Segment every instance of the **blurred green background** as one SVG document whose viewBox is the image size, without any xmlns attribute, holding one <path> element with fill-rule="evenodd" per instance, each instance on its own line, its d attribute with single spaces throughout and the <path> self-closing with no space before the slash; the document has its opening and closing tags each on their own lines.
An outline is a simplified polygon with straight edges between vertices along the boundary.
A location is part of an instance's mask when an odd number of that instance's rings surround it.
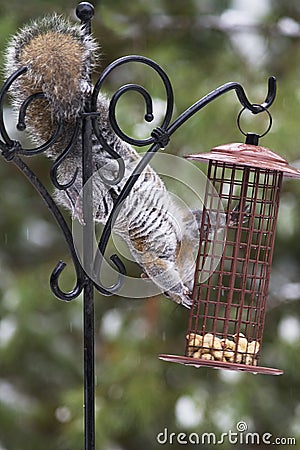
<svg viewBox="0 0 300 450">
<path fill-rule="evenodd" d="M 291 180 L 284 183 L 271 281 L 261 365 L 283 369 L 285 375 L 276 377 L 190 368 L 157 360 L 158 353 L 183 354 L 189 313 L 162 297 L 143 300 L 96 296 L 96 392 L 97 450 L 129 450 L 183 447 L 177 442 L 161 445 L 155 437 L 166 428 L 172 433 L 213 432 L 218 436 L 231 430 L 235 432 L 238 421 L 245 421 L 250 432 L 271 433 L 274 437 L 295 437 L 298 441 L 294 448 L 300 448 L 300 229 L 299 225 L 300 182 Z M 1 211 L 0 223 L 0 450 L 79 450 L 83 448 L 82 328 L 82 298 L 67 304 L 54 298 L 49 288 L 49 276 L 59 259 L 70 260 L 58 229 L 35 191 L 14 167 L 1 159 L 0 166 Z M 140 0 L 94 1 L 95 11 L 93 30 L 102 47 L 101 64 L 102 68 L 118 57 L 129 54 L 142 54 L 155 60 L 167 71 L 175 91 L 175 117 L 202 96 L 225 82 L 236 81 L 242 83 L 251 101 L 260 102 L 265 99 L 268 76 L 275 75 L 278 81 L 278 96 L 271 110 L 274 122 L 271 132 L 260 142 L 300 167 L 299 132 L 300 106 L 300 3 L 296 0 L 154 0 L 147 2 Z M 179 156 L 208 150 L 215 145 L 243 140 L 235 124 L 240 107 L 234 93 L 229 93 L 206 108 L 176 132 L 167 151 Z M 76 2 L 48 0 L 1 1 L 0 46 L 3 52 L 8 39 L 24 22 L 56 11 L 73 19 Z M 148 72 L 134 67 L 112 77 L 106 88 L 110 93 L 124 82 L 143 82 L 151 88 L 158 104 L 164 101 L 163 90 Z M 126 104 L 122 101 L 119 112 L 120 120 L 126 130 L 139 135 L 143 129 L 139 107 L 136 111 L 130 97 Z M 254 118 L 250 115 L 244 118 L 243 126 L 250 131 L 262 131 L 267 125 L 266 117 Z M 49 163 L 43 157 L 36 157 L 29 163 L 48 184 Z M 65 280 L 66 286 L 72 286 L 73 276 L 71 262 Z M 134 263 L 128 263 L 130 274 L 139 273 Z M 221 448 L 230 449 L 234 445 L 225 440 Z M 12 131 L 14 123 L 8 114 L 8 125 Z M 237 443 L 234 448 L 247 447 Z M 184 448 L 196 448 L 191 443 Z M 269 447 L 261 442 L 259 448 Z"/>
</svg>

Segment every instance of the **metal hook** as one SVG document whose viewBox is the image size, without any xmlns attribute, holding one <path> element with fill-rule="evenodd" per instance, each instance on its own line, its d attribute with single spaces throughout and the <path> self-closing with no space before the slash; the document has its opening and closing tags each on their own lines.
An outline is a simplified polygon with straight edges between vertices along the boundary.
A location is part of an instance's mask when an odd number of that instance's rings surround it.
<svg viewBox="0 0 300 450">
<path fill-rule="evenodd" d="M 106 296 L 110 296 L 120 290 L 123 285 L 124 281 L 124 277 L 126 274 L 126 269 L 124 264 L 120 258 L 115 254 L 114 254 L 109 258 L 114 265 L 118 272 L 118 278 L 116 282 L 112 285 L 108 287 L 104 287 L 100 281 L 93 281 L 95 288 L 101 293 Z M 95 278 L 96 274 L 100 274 L 103 258 L 103 254 L 99 254 L 99 250 L 95 257 L 94 268 Z"/>
<path fill-rule="evenodd" d="M 256 114 L 263 111 L 271 106 L 275 99 L 276 93 L 276 78 L 271 76 L 268 80 L 268 91 L 266 99 L 264 103 L 259 105 L 250 103 L 242 86 L 242 85 L 236 82 L 230 82 L 223 85 L 217 88 L 199 100 L 190 107 L 185 111 L 169 126 L 168 131 L 169 135 L 173 134 L 180 126 L 188 120 L 196 113 L 213 101 L 224 94 L 234 89 L 240 102 L 243 107 L 249 110 L 253 113 Z"/>
<path fill-rule="evenodd" d="M 81 292 L 84 286 L 84 281 L 81 277 L 77 277 L 77 280 L 76 285 L 72 291 L 67 292 L 63 292 L 59 286 L 58 281 L 59 278 L 66 266 L 66 262 L 60 261 L 59 262 L 54 269 L 51 275 L 50 280 L 50 285 L 53 292 L 60 300 L 67 301 L 71 301 L 78 297 L 78 296 Z"/>
<path fill-rule="evenodd" d="M 60 210 L 47 190 L 36 175 L 26 163 L 17 155 L 14 159 L 14 163 L 21 171 L 36 189 L 44 200 L 49 210 L 53 215 L 63 233 L 71 255 L 77 277 L 77 282 L 75 287 L 70 293 L 65 293 L 59 288 L 58 279 L 66 264 L 60 260 L 53 272 L 50 280 L 53 291 L 60 299 L 68 301 L 73 299 L 79 295 L 84 285 L 85 275 L 77 256 L 76 250 L 74 246 L 73 237 L 69 228 Z"/>
<path fill-rule="evenodd" d="M 265 102 L 260 105 L 263 109 L 264 108 L 268 109 L 273 103 L 275 99 L 277 90 L 276 83 L 276 78 L 273 76 L 268 78 L 268 93 Z"/>
<path fill-rule="evenodd" d="M 276 95 L 276 77 L 269 77 L 268 82 L 268 90 L 267 95 L 265 101 L 261 104 L 254 104 L 250 103 L 243 88 L 240 84 L 236 83 L 236 87 L 235 88 L 238 98 L 240 102 L 244 108 L 248 109 L 254 114 L 259 113 L 267 109 L 271 106 L 275 99 Z"/>
<path fill-rule="evenodd" d="M 101 236 L 100 240 L 98 244 L 98 248 L 94 258 L 93 272 L 96 279 L 100 279 L 101 268 L 106 249 L 111 233 L 114 224 L 117 218 L 120 208 L 120 194 L 106 222 L 103 230 Z M 116 283 L 106 288 L 99 282 L 94 283 L 94 284 L 98 291 L 103 293 L 103 290 L 105 295 L 110 295 L 119 290 L 123 284 L 123 276 L 126 275 L 126 269 L 121 259 L 115 253 L 109 258 L 115 266 L 118 272 L 118 279 Z"/>
</svg>

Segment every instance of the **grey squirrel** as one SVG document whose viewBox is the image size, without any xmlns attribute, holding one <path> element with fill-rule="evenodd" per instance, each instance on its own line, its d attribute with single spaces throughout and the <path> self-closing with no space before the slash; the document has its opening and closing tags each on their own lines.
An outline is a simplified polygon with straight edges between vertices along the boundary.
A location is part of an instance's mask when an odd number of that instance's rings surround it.
<svg viewBox="0 0 300 450">
<path fill-rule="evenodd" d="M 98 45 L 91 36 L 85 34 L 81 25 L 72 23 L 56 14 L 31 23 L 20 30 L 10 41 L 6 53 L 5 73 L 7 77 L 21 67 L 26 66 L 28 71 L 17 79 L 10 91 L 14 109 L 18 110 L 24 100 L 34 93 L 43 92 L 46 98 L 36 100 L 29 106 L 26 118 L 27 130 L 35 143 L 40 145 L 49 139 L 55 129 L 56 119 L 62 120 L 62 131 L 57 140 L 47 152 L 48 157 L 56 159 L 71 139 L 75 124 L 83 109 L 86 96 L 92 89 L 88 74 L 87 61 L 91 56 L 93 65 L 97 62 Z M 200 210 L 196 215 L 182 211 L 175 203 L 161 179 L 151 167 L 147 165 L 121 209 L 113 230 L 123 237 L 127 243 L 132 255 L 148 277 L 152 280 L 174 301 L 187 307 L 191 307 L 190 293 L 193 287 L 194 271 L 194 252 L 199 240 L 199 225 L 202 215 Z M 129 145 L 121 140 L 112 130 L 108 117 L 109 100 L 101 93 L 98 98 L 99 128 L 104 138 L 125 161 L 125 178 L 117 185 L 107 189 L 97 171 L 102 168 L 111 173 L 116 169 L 116 163 L 102 147 L 96 137 L 93 135 L 94 205 L 94 217 L 97 222 L 105 223 L 113 205 L 114 199 L 119 193 L 134 166 L 140 159 L 138 153 Z M 81 138 L 80 135 L 70 154 L 59 168 L 58 179 L 63 183 L 70 180 L 79 166 L 79 170 L 75 181 L 67 190 L 57 190 L 56 195 L 58 203 L 69 209 L 74 217 L 80 219 L 81 211 L 79 195 L 82 188 L 81 161 Z M 223 217 L 221 226 L 225 227 L 225 221 Z"/>
</svg>

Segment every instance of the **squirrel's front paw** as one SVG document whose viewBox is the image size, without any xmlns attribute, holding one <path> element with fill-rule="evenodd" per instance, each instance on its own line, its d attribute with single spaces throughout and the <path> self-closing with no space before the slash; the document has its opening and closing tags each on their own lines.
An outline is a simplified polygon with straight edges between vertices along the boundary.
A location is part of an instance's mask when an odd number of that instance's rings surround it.
<svg viewBox="0 0 300 450">
<path fill-rule="evenodd" d="M 190 296 L 190 292 L 187 288 L 187 292 L 184 293 L 181 297 L 181 304 L 187 308 L 191 308 L 193 301 L 191 297 Z"/>
<path fill-rule="evenodd" d="M 165 292 L 164 295 L 172 300 L 176 303 L 186 307 L 187 308 L 191 308 L 193 302 L 190 296 L 190 292 L 188 288 L 184 285 L 180 291 L 181 292 Z"/>
</svg>

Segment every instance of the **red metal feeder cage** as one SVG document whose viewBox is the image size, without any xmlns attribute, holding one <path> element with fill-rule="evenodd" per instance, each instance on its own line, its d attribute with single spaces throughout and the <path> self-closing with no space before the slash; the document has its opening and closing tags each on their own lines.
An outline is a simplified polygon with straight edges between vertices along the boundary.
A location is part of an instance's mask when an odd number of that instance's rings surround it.
<svg viewBox="0 0 300 450">
<path fill-rule="evenodd" d="M 256 373 L 280 375 L 283 371 L 258 365 L 262 344 L 269 282 L 280 196 L 283 176 L 300 178 L 300 171 L 288 165 L 287 161 L 267 148 L 252 144 L 234 143 L 213 148 L 209 153 L 186 156 L 191 160 L 209 162 L 200 236 L 200 243 L 196 266 L 193 293 L 193 304 L 191 308 L 187 334 L 185 356 L 169 355 L 159 355 L 162 360 L 200 367 L 205 366 Z M 247 141 L 258 143 L 247 138 Z"/>
</svg>

